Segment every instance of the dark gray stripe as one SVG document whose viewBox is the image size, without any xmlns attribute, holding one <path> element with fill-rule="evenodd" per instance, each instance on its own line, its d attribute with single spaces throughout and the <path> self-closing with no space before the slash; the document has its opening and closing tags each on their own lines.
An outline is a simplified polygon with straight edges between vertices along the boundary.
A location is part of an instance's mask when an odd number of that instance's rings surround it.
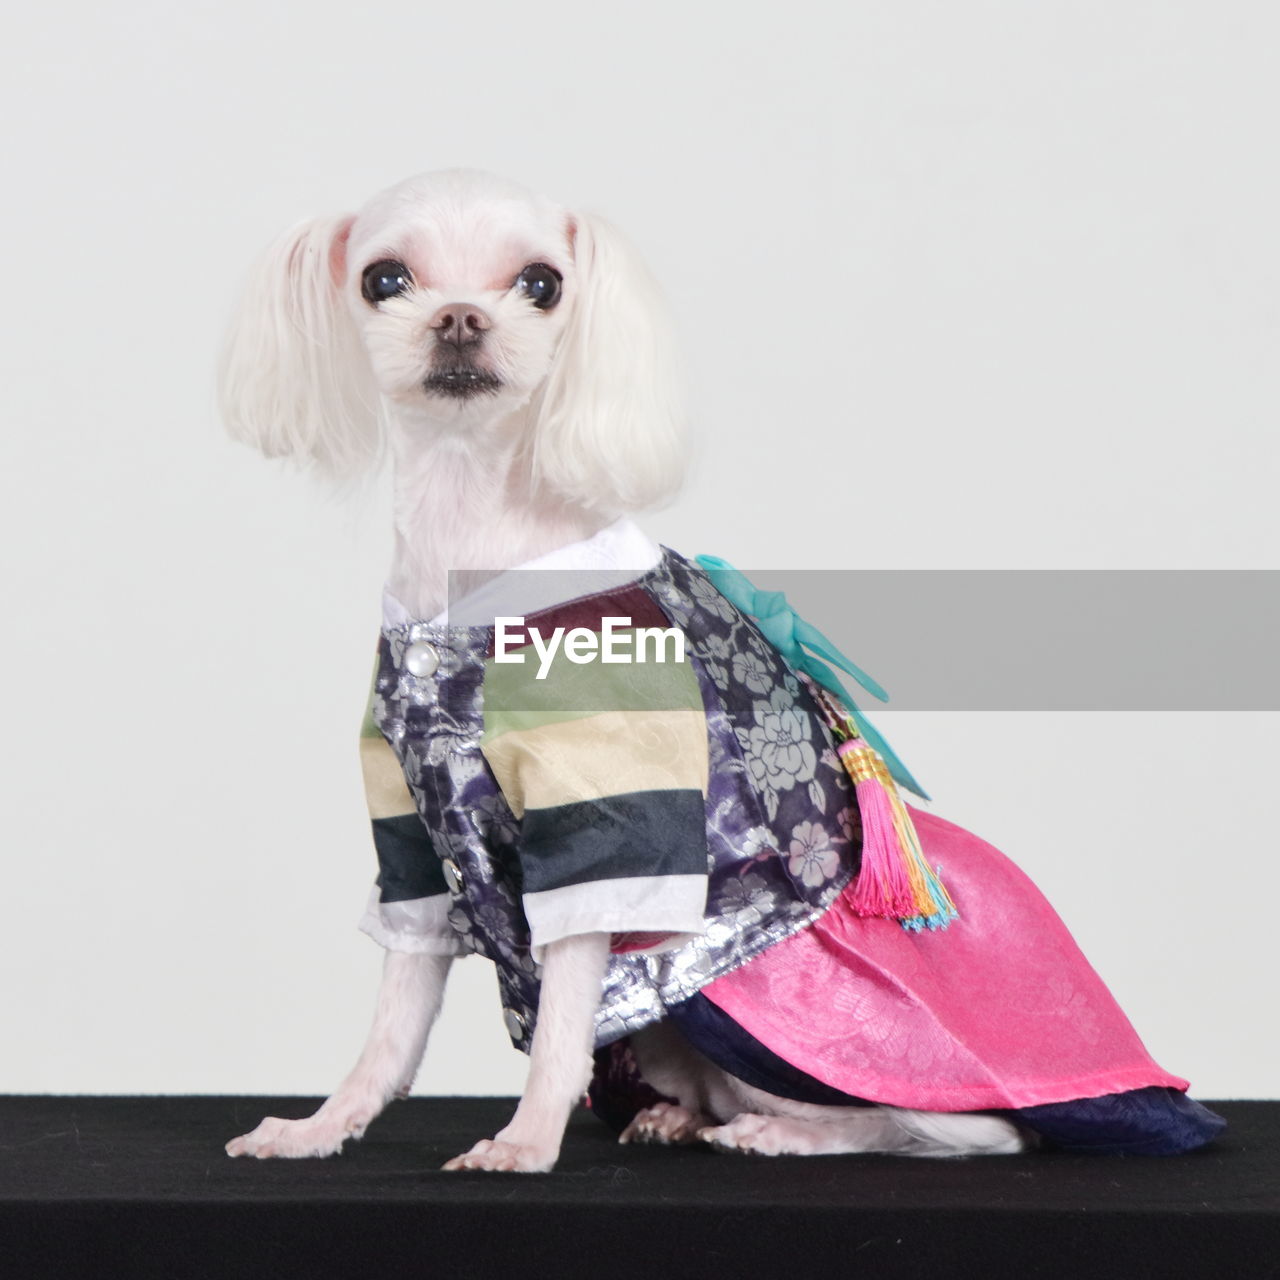
<svg viewBox="0 0 1280 1280">
<path fill-rule="evenodd" d="M 706 874 L 708 863 L 704 800 L 700 791 L 671 789 L 627 793 L 525 812 L 520 858 L 526 894 L 592 881 L 648 876 Z"/>
<path fill-rule="evenodd" d="M 380 871 L 377 880 L 380 891 L 380 901 L 386 903 L 416 899 L 447 892 L 440 862 L 420 817 L 415 813 L 393 817 L 376 819 L 371 822 Z"/>
</svg>

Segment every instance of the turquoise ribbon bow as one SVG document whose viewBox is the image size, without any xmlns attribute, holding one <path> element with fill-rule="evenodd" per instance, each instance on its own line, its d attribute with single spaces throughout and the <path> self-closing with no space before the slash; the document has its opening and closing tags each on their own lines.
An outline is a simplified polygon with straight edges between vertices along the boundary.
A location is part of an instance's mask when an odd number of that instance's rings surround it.
<svg viewBox="0 0 1280 1280">
<path fill-rule="evenodd" d="M 808 675 L 838 698 L 848 710 L 861 736 L 883 759 L 892 777 L 902 786 L 924 799 L 929 798 L 874 726 L 862 714 L 831 668 L 836 667 L 850 676 L 865 690 L 880 701 L 888 701 L 888 694 L 874 679 L 860 669 L 821 632 L 796 613 L 782 592 L 759 590 L 737 569 L 718 557 L 701 555 L 695 558 L 718 590 L 736 607 L 753 618 L 762 633 L 794 670 Z"/>
</svg>

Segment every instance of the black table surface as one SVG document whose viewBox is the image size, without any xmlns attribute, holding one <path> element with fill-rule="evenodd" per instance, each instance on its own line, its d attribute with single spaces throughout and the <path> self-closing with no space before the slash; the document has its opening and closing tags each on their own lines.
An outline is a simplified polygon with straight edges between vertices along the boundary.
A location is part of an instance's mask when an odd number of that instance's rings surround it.
<svg viewBox="0 0 1280 1280">
<path fill-rule="evenodd" d="M 877 1156 L 749 1158 L 698 1148 L 624 1147 L 586 1110 L 573 1116 L 557 1170 L 547 1175 L 443 1173 L 438 1166 L 507 1122 L 514 1099 L 422 1098 L 396 1104 L 338 1158 L 302 1161 L 229 1159 L 222 1144 L 268 1115 L 306 1116 L 319 1100 L 298 1097 L 0 1097 L 0 1276 L 352 1276 L 699 1277 L 730 1271 L 749 1276 L 1162 1276 L 1280 1277 L 1280 1102 L 1211 1102 L 1230 1122 L 1226 1137 L 1200 1152 L 1173 1158 L 1033 1154 L 953 1161 Z"/>
</svg>

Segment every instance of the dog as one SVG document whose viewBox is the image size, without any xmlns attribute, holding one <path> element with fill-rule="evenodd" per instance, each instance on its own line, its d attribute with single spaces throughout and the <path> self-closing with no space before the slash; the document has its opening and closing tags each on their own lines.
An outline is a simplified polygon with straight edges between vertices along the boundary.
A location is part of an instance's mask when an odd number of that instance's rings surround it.
<svg viewBox="0 0 1280 1280">
<path fill-rule="evenodd" d="M 251 279 L 226 347 L 220 376 L 223 414 L 232 435 L 272 457 L 288 457 L 340 478 L 365 471 L 386 449 L 394 469 L 394 556 L 386 584 L 404 619 L 432 619 L 458 594 L 481 589 L 501 570 L 552 561 L 565 546 L 610 547 L 621 519 L 669 500 L 680 484 L 686 456 L 679 359 L 658 288 L 627 240 L 600 216 L 566 209 L 513 183 L 470 169 L 421 174 L 376 195 L 355 214 L 308 221 L 290 231 L 268 252 Z M 718 1149 L 776 1155 L 878 1152 L 940 1156 L 1015 1153 L 1041 1141 L 1014 1098 L 977 1096 L 970 1106 L 914 1106 L 891 1090 L 871 1102 L 827 1082 L 827 1092 L 768 1088 L 727 1068 L 675 1017 L 649 1017 L 626 1037 L 624 1055 L 597 1048 L 602 991 L 621 952 L 617 930 L 592 927 L 537 944 L 521 978 L 536 980 L 536 1026 L 519 1032 L 531 1057 L 527 1086 L 508 1126 L 445 1163 L 445 1170 L 547 1171 L 556 1164 L 567 1120 L 606 1058 L 640 1088 L 616 1127 L 621 1142 L 702 1143 Z M 226 1145 L 231 1156 L 320 1157 L 336 1153 L 412 1085 L 457 951 L 445 941 L 387 950 L 372 1031 L 353 1071 L 312 1117 L 290 1120 L 271 1117 Z M 1152 1068 L 1114 1073 L 1111 1090 L 1186 1086 Z M 698 932 L 684 906 L 666 922 L 654 956 Z M 944 945 L 942 936 L 916 938 L 881 919 L 885 947 Z M 385 691 L 404 678 L 398 651 L 384 659 Z M 800 836 L 787 866 L 814 865 Z M 784 1066 L 805 1070 L 797 1048 Z M 807 777 L 820 767 L 800 750 Z M 782 668 L 772 679 L 795 689 Z M 792 938 L 761 954 L 779 955 Z"/>
</svg>

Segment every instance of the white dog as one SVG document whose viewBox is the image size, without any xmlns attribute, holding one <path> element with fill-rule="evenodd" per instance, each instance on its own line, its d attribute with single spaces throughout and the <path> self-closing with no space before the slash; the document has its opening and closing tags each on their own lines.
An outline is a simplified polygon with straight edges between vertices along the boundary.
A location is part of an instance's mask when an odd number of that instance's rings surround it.
<svg viewBox="0 0 1280 1280">
<path fill-rule="evenodd" d="M 482 577 L 595 535 L 623 513 L 650 506 L 674 492 L 682 471 L 681 417 L 670 337 L 655 287 L 627 244 L 599 218 L 565 210 L 507 182 L 468 169 L 418 176 L 376 196 L 355 215 L 305 222 L 279 241 L 256 272 L 230 339 L 222 379 L 224 413 L 231 432 L 267 454 L 310 461 L 338 476 L 367 465 L 384 440 L 393 458 L 395 547 L 388 588 L 417 618 L 430 618 L 445 604 L 449 571 Z M 876 1106 L 822 1106 L 776 1097 L 729 1075 L 692 1048 L 666 1020 L 631 1037 L 643 1079 L 670 1099 L 643 1109 L 623 1132 L 621 1141 L 693 1142 L 766 1153 L 898 1152 L 933 1156 L 1015 1152 L 1035 1139 L 1000 1116 Z M 593 1022 L 611 949 L 608 933 L 567 935 L 545 948 L 528 1085 L 508 1127 L 447 1163 L 445 1169 L 549 1170 L 557 1160 L 565 1125 L 591 1074 Z M 231 1155 L 299 1157 L 334 1154 L 410 1086 L 441 1003 L 450 955 L 388 952 L 372 1032 L 353 1072 L 311 1118 L 267 1120 L 226 1147 Z"/>
</svg>

